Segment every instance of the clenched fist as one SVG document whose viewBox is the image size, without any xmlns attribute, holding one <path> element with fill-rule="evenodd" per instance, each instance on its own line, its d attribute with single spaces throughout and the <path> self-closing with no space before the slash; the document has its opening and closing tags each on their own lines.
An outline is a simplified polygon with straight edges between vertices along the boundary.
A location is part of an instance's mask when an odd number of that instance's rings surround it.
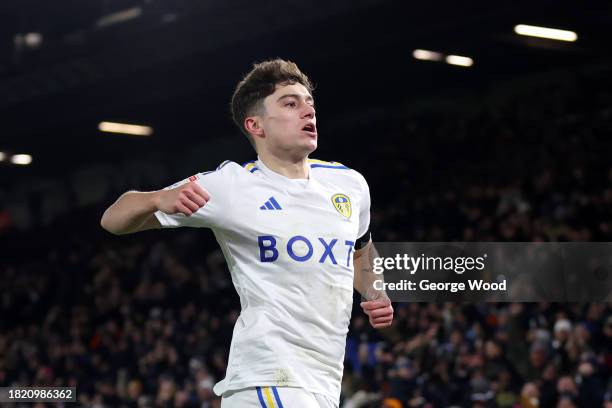
<svg viewBox="0 0 612 408">
<path fill-rule="evenodd" d="M 196 182 L 192 181 L 170 190 L 160 190 L 158 198 L 157 205 L 157 209 L 167 214 L 174 214 L 181 213 L 189 217 L 196 212 L 210 200 L 210 194 Z"/>
<path fill-rule="evenodd" d="M 365 301 L 361 302 L 360 305 L 364 311 L 369 317 L 369 321 L 373 328 L 384 328 L 392 325 L 394 311 L 391 302 L 388 298 L 382 298 L 384 299 Z"/>
</svg>

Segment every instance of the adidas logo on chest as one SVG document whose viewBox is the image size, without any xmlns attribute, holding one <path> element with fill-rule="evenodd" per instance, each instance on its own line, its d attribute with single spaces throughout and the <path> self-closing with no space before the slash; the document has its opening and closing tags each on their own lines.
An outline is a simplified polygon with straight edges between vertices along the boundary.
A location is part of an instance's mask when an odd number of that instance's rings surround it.
<svg viewBox="0 0 612 408">
<path fill-rule="evenodd" d="M 271 195 L 259 208 L 259 209 L 264 211 L 271 210 L 273 211 L 278 210 L 283 210 L 283 209 L 276 199 L 272 196 Z"/>
</svg>

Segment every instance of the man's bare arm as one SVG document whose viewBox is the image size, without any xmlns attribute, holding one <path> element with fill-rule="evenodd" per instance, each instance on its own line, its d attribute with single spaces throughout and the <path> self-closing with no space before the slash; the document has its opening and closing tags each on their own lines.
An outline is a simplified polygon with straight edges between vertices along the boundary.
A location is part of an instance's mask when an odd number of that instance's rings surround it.
<svg viewBox="0 0 612 408">
<path fill-rule="evenodd" d="M 107 231 L 117 235 L 127 234 L 149 229 L 162 227 L 154 215 L 157 210 L 157 196 L 158 192 L 148 192 L 128 191 L 119 197 L 116 202 L 109 207 L 104 213 L 101 219 L 101 226 Z"/>
<path fill-rule="evenodd" d="M 371 239 L 364 247 L 355 251 L 354 258 L 354 288 L 361 294 L 364 299 L 360 305 L 369 318 L 370 324 L 375 328 L 382 328 L 390 326 L 392 323 L 394 311 L 389 298 L 384 290 L 376 290 L 373 284 L 375 280 L 383 279 L 382 275 L 373 273 L 373 261 L 378 255 Z"/>
<path fill-rule="evenodd" d="M 371 239 L 364 247 L 355 251 L 354 256 L 354 287 L 362 296 L 365 300 L 374 300 L 388 297 L 384 290 L 374 290 L 374 281 L 383 279 L 382 275 L 373 273 L 373 259 L 379 256 Z"/>
<path fill-rule="evenodd" d="M 210 200 L 210 194 L 195 182 L 189 182 L 174 189 L 149 192 L 130 191 L 125 193 L 112 205 L 104 213 L 101 220 L 101 226 L 106 230 L 117 235 L 127 234 L 150 229 L 162 227 L 154 214 L 159 210 L 167 214 L 174 214 L 181 213 L 189 217 Z"/>
</svg>

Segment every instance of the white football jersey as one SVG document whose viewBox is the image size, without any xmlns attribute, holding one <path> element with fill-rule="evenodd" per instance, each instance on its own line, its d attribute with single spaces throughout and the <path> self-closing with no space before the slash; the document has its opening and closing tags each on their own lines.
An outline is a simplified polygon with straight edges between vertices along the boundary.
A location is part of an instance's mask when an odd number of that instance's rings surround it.
<svg viewBox="0 0 612 408">
<path fill-rule="evenodd" d="M 346 340 L 353 299 L 353 255 L 356 240 L 368 231 L 370 216 L 370 198 L 367 183 L 361 174 L 339 163 L 310 159 L 310 179 L 290 179 L 269 169 L 259 160 L 242 165 L 229 161 L 222 163 L 215 171 L 198 174 L 166 188 L 170 189 L 190 181 L 196 182 L 211 194 L 208 203 L 191 216 L 181 214 L 169 215 L 159 211 L 155 214 L 163 227 L 208 227 L 212 229 L 227 261 L 233 283 L 241 302 L 241 313 L 234 327 L 226 377 L 214 386 L 214 392 L 221 396 L 225 391 L 257 386 L 295 386 L 339 400 Z"/>
</svg>

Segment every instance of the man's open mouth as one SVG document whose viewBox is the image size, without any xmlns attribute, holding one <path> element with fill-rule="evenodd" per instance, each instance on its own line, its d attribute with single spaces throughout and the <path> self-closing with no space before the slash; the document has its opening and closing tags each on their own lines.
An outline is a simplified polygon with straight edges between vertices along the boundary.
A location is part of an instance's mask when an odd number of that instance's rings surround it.
<svg viewBox="0 0 612 408">
<path fill-rule="evenodd" d="M 313 133 L 316 133 L 316 129 L 314 125 L 312 124 L 308 124 L 304 126 L 302 130 Z"/>
</svg>

